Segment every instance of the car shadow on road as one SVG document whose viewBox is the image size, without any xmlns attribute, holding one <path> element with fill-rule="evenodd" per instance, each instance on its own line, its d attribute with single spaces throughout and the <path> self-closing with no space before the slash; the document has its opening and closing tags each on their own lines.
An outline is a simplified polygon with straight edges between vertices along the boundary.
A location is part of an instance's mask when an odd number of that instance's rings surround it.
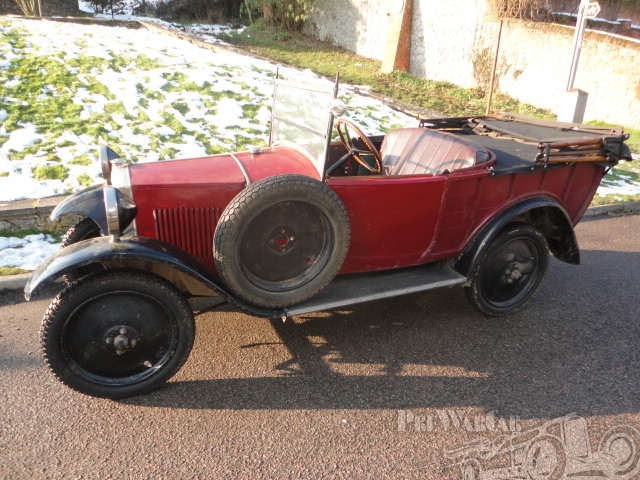
<svg viewBox="0 0 640 480">
<path fill-rule="evenodd" d="M 453 288 L 355 306 L 349 310 L 329 312 L 323 316 L 296 317 L 291 323 L 272 322 L 272 326 L 291 357 L 287 361 L 272 365 L 274 376 L 172 382 L 159 391 L 125 401 L 136 405 L 163 406 L 192 409 L 384 409 L 475 407 L 514 413 L 522 417 L 552 417 L 574 412 L 588 416 L 640 411 L 640 330 L 635 307 L 640 289 L 632 272 L 640 271 L 638 255 L 633 253 L 602 251 L 583 251 L 583 265 L 575 267 L 552 261 L 549 273 L 538 293 L 525 309 L 511 316 L 497 319 L 483 317 L 466 304 L 462 289 Z M 257 344 L 242 346 L 248 349 L 261 347 Z"/>
</svg>

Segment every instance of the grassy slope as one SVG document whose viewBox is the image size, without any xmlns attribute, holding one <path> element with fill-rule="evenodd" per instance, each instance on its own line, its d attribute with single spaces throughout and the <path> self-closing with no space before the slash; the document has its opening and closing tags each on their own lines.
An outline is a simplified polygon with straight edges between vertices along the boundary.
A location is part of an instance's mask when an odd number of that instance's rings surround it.
<svg viewBox="0 0 640 480">
<path fill-rule="evenodd" d="M 404 72 L 395 72 L 384 74 L 380 72 L 381 62 L 360 56 L 299 34 L 275 31 L 258 22 L 241 33 L 235 33 L 231 36 L 224 36 L 223 40 L 257 55 L 282 63 L 304 69 L 308 68 L 318 74 L 332 78 L 339 72 L 342 81 L 355 85 L 367 85 L 375 94 L 403 101 L 444 116 L 463 116 L 481 114 L 485 112 L 487 100 L 485 93 L 479 89 L 465 89 L 446 82 L 419 79 Z M 495 94 L 491 108 L 496 111 L 509 111 L 542 117 L 551 115 L 550 111 L 533 107 L 501 94 Z"/>
</svg>

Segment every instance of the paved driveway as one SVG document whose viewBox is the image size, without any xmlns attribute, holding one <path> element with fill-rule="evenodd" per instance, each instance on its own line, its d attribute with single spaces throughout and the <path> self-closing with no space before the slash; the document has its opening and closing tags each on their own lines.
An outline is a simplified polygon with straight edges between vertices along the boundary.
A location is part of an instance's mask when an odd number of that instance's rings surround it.
<svg viewBox="0 0 640 480">
<path fill-rule="evenodd" d="M 546 280 L 528 307 L 516 315 L 498 320 L 483 318 L 468 305 L 460 288 L 447 289 L 341 310 L 302 316 L 285 325 L 225 310 L 198 315 L 196 345 L 186 365 L 167 386 L 151 394 L 119 402 L 89 398 L 63 387 L 48 373 L 39 357 L 38 328 L 49 299 L 24 304 L 17 293 L 3 293 L 0 311 L 0 479 L 79 478 L 349 478 L 462 478 L 462 468 L 473 474 L 482 470 L 511 479 L 524 472 L 543 478 L 580 478 L 579 470 L 601 471 L 606 478 L 630 478 L 638 463 L 640 416 L 640 326 L 638 319 L 640 256 L 640 215 L 584 221 L 577 230 L 582 252 L 582 266 L 574 267 L 552 260 Z"/>
</svg>

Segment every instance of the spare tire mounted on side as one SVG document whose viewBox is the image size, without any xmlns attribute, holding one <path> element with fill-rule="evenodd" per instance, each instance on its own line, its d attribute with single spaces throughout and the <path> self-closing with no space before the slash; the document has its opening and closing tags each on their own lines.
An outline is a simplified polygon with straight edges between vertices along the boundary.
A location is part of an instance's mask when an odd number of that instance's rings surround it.
<svg viewBox="0 0 640 480">
<path fill-rule="evenodd" d="M 216 268 L 221 278 L 229 289 L 242 300 L 253 305 L 270 308 L 289 306 L 306 300 L 324 288 L 338 272 L 347 254 L 350 240 L 350 227 L 347 212 L 339 197 L 323 182 L 302 175 L 279 175 L 261 180 L 249 186 L 235 197 L 223 212 L 214 234 L 213 251 Z"/>
</svg>

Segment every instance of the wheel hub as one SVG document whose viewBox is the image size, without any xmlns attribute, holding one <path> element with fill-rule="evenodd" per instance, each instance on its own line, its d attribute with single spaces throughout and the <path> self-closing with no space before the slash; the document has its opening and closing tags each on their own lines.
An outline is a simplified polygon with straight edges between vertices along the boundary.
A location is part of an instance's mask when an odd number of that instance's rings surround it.
<svg viewBox="0 0 640 480">
<path fill-rule="evenodd" d="M 519 262 L 515 262 L 508 265 L 505 270 L 504 275 L 506 283 L 514 283 L 518 281 L 523 276 L 524 270 L 524 265 Z"/>
<path fill-rule="evenodd" d="M 294 247 L 296 239 L 294 232 L 289 229 L 285 227 L 279 227 L 271 234 L 268 242 L 272 249 L 280 253 L 284 253 L 290 250 Z"/>
<path fill-rule="evenodd" d="M 116 354 L 120 355 L 135 348 L 139 340 L 138 332 L 130 326 L 120 325 L 122 326 L 115 326 L 108 330 L 104 337 L 104 343 L 111 347 Z"/>
</svg>

